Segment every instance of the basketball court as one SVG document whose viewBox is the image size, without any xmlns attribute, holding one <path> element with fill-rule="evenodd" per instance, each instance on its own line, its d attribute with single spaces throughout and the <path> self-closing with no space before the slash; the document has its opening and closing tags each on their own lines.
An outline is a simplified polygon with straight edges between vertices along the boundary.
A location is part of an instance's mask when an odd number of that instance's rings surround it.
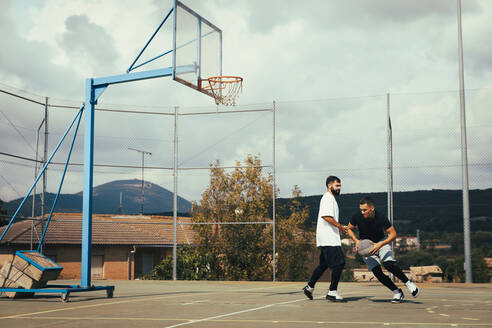
<svg viewBox="0 0 492 328">
<path fill-rule="evenodd" d="M 71 294 L 69 301 L 64 304 L 57 295 L 37 293 L 34 298 L 17 300 L 0 297 L 0 327 L 55 327 L 60 326 L 83 327 L 219 327 L 373 327 L 391 326 L 406 327 L 492 327 L 492 285 L 444 284 L 421 284 L 421 293 L 418 298 L 407 297 L 403 303 L 393 305 L 390 301 L 390 293 L 378 283 L 341 283 L 339 291 L 347 299 L 348 303 L 333 303 L 325 300 L 324 295 L 329 283 L 319 283 L 315 291 L 315 299 L 311 301 L 306 299 L 301 290 L 303 282 L 218 282 L 196 281 L 111 281 L 115 286 L 114 298 L 106 298 L 104 291 Z"/>
</svg>

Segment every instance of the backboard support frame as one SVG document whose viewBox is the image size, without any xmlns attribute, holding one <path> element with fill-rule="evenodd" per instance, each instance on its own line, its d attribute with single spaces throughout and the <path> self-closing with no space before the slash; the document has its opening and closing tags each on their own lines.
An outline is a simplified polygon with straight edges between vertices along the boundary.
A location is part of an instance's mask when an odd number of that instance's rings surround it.
<svg viewBox="0 0 492 328">
<path fill-rule="evenodd" d="M 211 93 L 201 89 L 202 55 L 202 44 L 201 39 L 216 31 L 219 36 L 219 52 L 218 57 L 220 74 L 222 74 L 222 31 L 188 7 L 177 0 L 173 0 L 173 7 L 167 14 L 128 69 L 126 74 L 95 78 L 87 78 L 85 85 L 86 90 L 84 128 L 84 170 L 82 216 L 82 240 L 81 287 L 88 288 L 95 288 L 91 284 L 92 233 L 93 196 L 94 138 L 95 106 L 99 98 L 110 85 L 170 76 L 175 80 L 194 89 L 212 97 Z M 173 12 L 173 40 L 172 49 L 163 53 L 140 64 L 135 65 L 166 21 L 170 16 Z M 196 39 L 176 46 L 177 20 L 177 10 L 184 10 L 197 19 L 196 34 Z M 182 65 L 177 65 L 176 51 L 195 41 L 197 42 L 196 62 Z M 166 55 L 173 52 L 172 67 L 136 72 L 132 71 Z M 179 77 L 179 75 L 189 73 L 196 73 L 195 85 Z M 202 24 L 206 24 L 212 31 L 202 36 Z"/>
</svg>

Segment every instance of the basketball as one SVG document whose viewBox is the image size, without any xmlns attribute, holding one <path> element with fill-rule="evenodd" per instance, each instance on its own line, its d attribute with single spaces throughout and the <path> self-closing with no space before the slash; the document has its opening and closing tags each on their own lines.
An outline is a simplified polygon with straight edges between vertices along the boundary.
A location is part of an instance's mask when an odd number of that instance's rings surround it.
<svg viewBox="0 0 492 328">
<path fill-rule="evenodd" d="M 368 239 L 364 239 L 359 241 L 357 250 L 358 254 L 362 256 L 366 256 L 369 255 L 369 254 L 372 249 L 374 244 L 375 243 Z"/>
</svg>

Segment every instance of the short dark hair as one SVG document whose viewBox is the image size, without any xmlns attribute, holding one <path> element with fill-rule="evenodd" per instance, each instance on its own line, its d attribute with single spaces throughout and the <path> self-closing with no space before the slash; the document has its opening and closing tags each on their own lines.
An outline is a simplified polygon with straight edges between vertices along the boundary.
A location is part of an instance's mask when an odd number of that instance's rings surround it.
<svg viewBox="0 0 492 328">
<path fill-rule="evenodd" d="M 332 183 L 333 182 L 341 182 L 339 178 L 335 176 L 330 176 L 328 177 L 327 177 L 326 181 L 326 185 L 328 188 L 328 184 Z"/>
<path fill-rule="evenodd" d="M 374 200 L 370 197 L 368 196 L 363 197 L 360 201 L 360 205 L 366 204 L 372 206 L 370 205 L 374 206 L 375 204 L 374 205 Z"/>
</svg>

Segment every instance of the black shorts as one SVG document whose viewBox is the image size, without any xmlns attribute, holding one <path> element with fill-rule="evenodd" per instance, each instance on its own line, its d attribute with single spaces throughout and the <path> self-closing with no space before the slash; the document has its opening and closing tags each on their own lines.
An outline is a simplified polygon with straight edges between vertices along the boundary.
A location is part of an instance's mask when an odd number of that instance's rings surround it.
<svg viewBox="0 0 492 328">
<path fill-rule="evenodd" d="M 320 251 L 320 266 L 325 267 L 332 268 L 340 265 L 344 265 L 345 263 L 345 257 L 342 251 L 341 246 L 321 246 L 319 247 Z"/>
</svg>

